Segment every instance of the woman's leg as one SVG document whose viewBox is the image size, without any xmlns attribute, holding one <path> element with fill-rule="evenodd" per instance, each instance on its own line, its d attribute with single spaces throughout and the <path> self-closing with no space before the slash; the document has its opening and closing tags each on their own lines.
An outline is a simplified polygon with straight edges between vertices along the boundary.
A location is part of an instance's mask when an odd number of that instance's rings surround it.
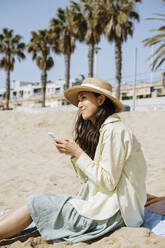
<svg viewBox="0 0 165 248">
<path fill-rule="evenodd" d="M 0 223 L 5 217 L 6 219 L 6 216 L 10 214 L 16 210 L 16 208 L 12 208 L 14 209 L 9 209 L 1 215 L 0 216 Z"/>
<path fill-rule="evenodd" d="M 10 211 L 3 216 L 4 217 L 0 219 L 0 240 L 7 238 L 16 234 L 20 232 L 26 228 L 27 226 L 31 224 L 32 220 L 32 219 L 28 210 L 26 204 L 25 204 L 14 210 Z"/>
</svg>

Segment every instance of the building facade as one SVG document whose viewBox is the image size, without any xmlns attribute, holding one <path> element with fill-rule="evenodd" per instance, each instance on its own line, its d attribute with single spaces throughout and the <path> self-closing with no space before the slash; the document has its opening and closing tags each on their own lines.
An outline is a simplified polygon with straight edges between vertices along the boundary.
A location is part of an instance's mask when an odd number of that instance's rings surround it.
<svg viewBox="0 0 165 248">
<path fill-rule="evenodd" d="M 157 82 L 149 83 L 142 82 L 136 85 L 135 89 L 135 93 L 136 99 L 147 98 L 157 97 L 161 97 L 165 96 L 165 74 L 163 71 L 161 80 L 155 81 Z M 129 84 L 125 83 L 121 85 L 120 93 L 121 97 L 121 100 L 128 100 L 133 99 L 134 90 L 132 85 L 127 85 Z M 115 88 L 113 88 L 113 95 L 115 92 Z"/>
<path fill-rule="evenodd" d="M 15 106 L 18 105 L 26 105 L 32 107 L 30 106 L 36 105 L 41 103 L 41 97 L 42 91 L 41 82 L 28 82 L 16 81 L 12 81 L 11 84 L 10 96 L 10 100 L 11 104 Z M 63 95 L 64 91 L 65 84 L 65 80 L 60 79 L 55 82 L 49 81 L 47 82 L 46 91 L 46 105 L 49 106 L 57 106 L 65 104 L 65 100 Z M 82 80 L 85 77 L 81 76 L 77 78 L 75 78 L 70 80 L 70 86 L 81 84 Z M 2 105 L 5 100 L 6 89 L 0 89 L 0 105 Z"/>
</svg>

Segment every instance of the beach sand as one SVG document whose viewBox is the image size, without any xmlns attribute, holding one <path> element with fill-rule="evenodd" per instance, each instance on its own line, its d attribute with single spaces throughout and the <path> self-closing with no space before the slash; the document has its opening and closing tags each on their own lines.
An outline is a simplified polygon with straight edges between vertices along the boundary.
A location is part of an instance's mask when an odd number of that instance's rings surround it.
<svg viewBox="0 0 165 248">
<path fill-rule="evenodd" d="M 80 182 L 71 165 L 69 156 L 59 154 L 54 145 L 52 139 L 48 136 L 48 132 L 53 131 L 59 138 L 71 138 L 76 115 L 76 111 L 58 112 L 42 112 L 38 113 L 14 112 L 9 112 L 0 112 L 0 176 L 0 211 L 18 206 L 24 202 L 25 197 L 32 193 L 38 193 L 59 194 L 63 193 L 68 194 L 77 194 L 80 187 Z M 165 144 L 165 111 L 151 111 L 149 112 L 129 112 L 119 113 L 122 120 L 131 128 L 141 144 L 147 164 L 148 169 L 147 180 L 147 192 L 153 194 L 160 196 L 165 196 L 165 154 L 164 150 Z M 63 243 L 55 245 L 55 247 L 63 248 L 64 247 L 94 247 L 105 248 L 109 247 L 118 248 L 145 248 L 154 247 L 165 248 L 165 237 L 157 236 L 147 229 L 141 228 L 126 228 L 126 227 L 114 232 L 113 234 L 94 242 L 73 244 Z M 35 238 L 33 237 L 24 242 L 17 241 L 11 244 L 3 245 L 0 242 L 0 247 L 10 247 L 14 248 L 29 247 L 41 248 L 53 246 L 46 242 L 40 237 Z"/>
</svg>

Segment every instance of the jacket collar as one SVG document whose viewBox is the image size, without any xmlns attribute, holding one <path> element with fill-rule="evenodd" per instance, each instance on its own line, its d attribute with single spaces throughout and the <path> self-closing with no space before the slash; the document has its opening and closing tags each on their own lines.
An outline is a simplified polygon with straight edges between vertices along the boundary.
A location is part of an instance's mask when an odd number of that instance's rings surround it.
<svg viewBox="0 0 165 248">
<path fill-rule="evenodd" d="M 115 113 L 115 114 L 109 116 L 104 122 L 101 126 L 100 130 L 106 125 L 110 123 L 112 123 L 116 122 L 121 121 L 120 117 Z"/>
</svg>

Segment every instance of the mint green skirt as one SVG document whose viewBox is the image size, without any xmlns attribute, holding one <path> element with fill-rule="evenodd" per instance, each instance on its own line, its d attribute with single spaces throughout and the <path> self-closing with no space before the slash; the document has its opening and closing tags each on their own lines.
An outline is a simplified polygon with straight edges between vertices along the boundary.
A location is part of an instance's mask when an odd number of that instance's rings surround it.
<svg viewBox="0 0 165 248">
<path fill-rule="evenodd" d="M 126 225 L 124 222 L 119 211 L 113 216 L 106 220 L 100 221 L 93 220 L 80 215 L 68 201 L 68 200 L 72 198 L 76 198 L 78 196 L 66 195 L 57 195 L 33 194 L 26 198 L 27 206 L 29 210 L 31 216 L 36 226 L 42 237 L 46 240 L 53 240 L 55 243 L 67 241 L 76 242 L 80 242 L 90 240 L 104 235 L 110 233 Z M 78 198 L 86 200 L 88 199 L 88 184 L 86 179 L 85 184 L 85 189 L 82 196 Z"/>
</svg>

